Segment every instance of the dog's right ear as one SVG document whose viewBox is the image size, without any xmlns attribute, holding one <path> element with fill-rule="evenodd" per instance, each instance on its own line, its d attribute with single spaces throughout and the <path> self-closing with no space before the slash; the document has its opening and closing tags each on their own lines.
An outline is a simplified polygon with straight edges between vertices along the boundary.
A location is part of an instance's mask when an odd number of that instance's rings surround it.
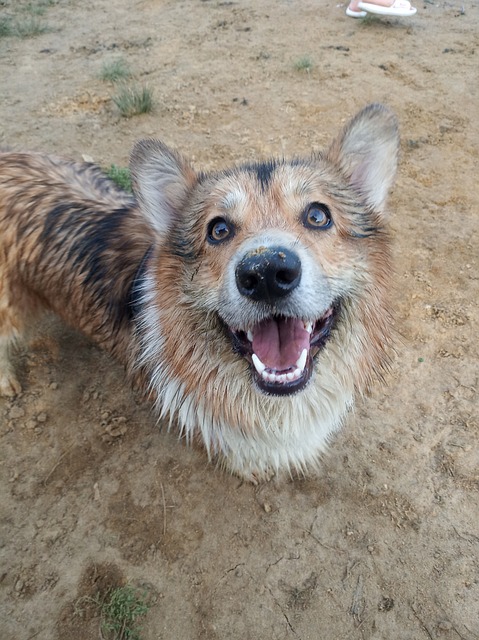
<svg viewBox="0 0 479 640">
<path fill-rule="evenodd" d="M 358 113 L 345 128 L 342 133 L 332 144 L 327 154 L 328 159 L 338 166 L 351 184 L 378 213 L 383 213 L 388 192 L 392 185 L 395 177 L 397 167 L 399 144 L 398 124 L 396 116 L 389 108 L 379 104 L 371 104 Z"/>
<path fill-rule="evenodd" d="M 178 154 L 159 141 L 153 139 L 139 140 L 133 148 L 130 158 L 130 169 L 134 192 L 139 201 L 142 211 L 152 227 L 161 237 L 165 237 L 169 230 L 175 217 L 181 212 L 191 190 L 197 182 L 197 177 L 191 166 Z"/>
</svg>

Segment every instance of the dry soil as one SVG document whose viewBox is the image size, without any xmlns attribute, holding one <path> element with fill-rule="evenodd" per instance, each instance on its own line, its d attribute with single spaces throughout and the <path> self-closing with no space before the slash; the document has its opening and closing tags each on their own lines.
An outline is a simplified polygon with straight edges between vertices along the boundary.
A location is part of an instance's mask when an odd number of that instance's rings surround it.
<svg viewBox="0 0 479 640">
<path fill-rule="evenodd" d="M 353 113 L 372 100 L 389 104 L 400 117 L 402 136 L 400 172 L 390 202 L 397 280 L 394 298 L 398 350 L 391 374 L 356 409 L 335 441 L 318 477 L 252 487 L 211 468 L 202 452 L 190 449 L 157 427 L 148 407 L 130 390 L 120 367 L 82 338 L 53 321 L 43 325 L 17 357 L 24 393 L 14 401 L 0 400 L 1 510 L 0 571 L 0 635 L 3 640 L 88 640 L 100 637 L 100 619 L 90 599 L 128 581 L 147 590 L 152 606 L 142 624 L 143 640 L 351 640 L 367 638 L 384 640 L 479 639 L 479 555 L 478 350 L 478 154 L 479 144 L 478 1 L 418 1 L 416 17 L 354 20 L 345 16 L 345 5 L 334 0 L 241 0 L 223 3 L 216 0 L 43 0 L 44 15 L 34 17 L 49 29 L 33 37 L 0 37 L 0 144 L 93 159 L 104 166 L 125 165 L 134 139 L 155 136 L 180 149 L 199 168 L 220 168 L 235 162 L 275 155 L 306 154 L 325 145 Z M 121 118 L 110 98 L 117 88 L 99 78 L 103 65 L 119 58 L 126 60 L 138 85 L 147 85 L 154 93 L 154 112 L 129 119 Z M 41 1 L 1 0 L 0 16 L 24 20 Z"/>
</svg>

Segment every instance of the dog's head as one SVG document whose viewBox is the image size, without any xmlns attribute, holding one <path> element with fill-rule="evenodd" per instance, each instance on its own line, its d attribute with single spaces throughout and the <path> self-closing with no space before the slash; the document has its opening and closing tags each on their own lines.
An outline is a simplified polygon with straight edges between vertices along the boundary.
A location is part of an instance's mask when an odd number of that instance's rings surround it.
<svg viewBox="0 0 479 640">
<path fill-rule="evenodd" d="M 356 391 L 365 389 L 384 364 L 390 336 L 388 297 L 390 270 L 388 236 L 385 229 L 385 200 L 396 171 L 398 144 L 397 122 L 390 110 L 374 104 L 358 114 L 326 152 L 305 160 L 279 160 L 250 164 L 213 174 L 197 174 L 181 157 L 157 141 L 140 141 L 133 151 L 131 165 L 135 191 L 143 213 L 151 225 L 153 245 L 142 286 L 142 303 L 139 315 L 140 363 L 146 370 L 161 416 L 170 415 L 188 439 L 199 433 L 210 454 L 218 453 L 230 470 L 252 480 L 266 478 L 282 469 L 304 470 L 315 465 L 330 433 L 339 427 Z"/>
<path fill-rule="evenodd" d="M 209 341 L 220 362 L 208 362 L 213 370 L 225 363 L 224 352 L 228 350 L 248 362 L 251 381 L 260 391 L 273 395 L 289 395 L 303 390 L 315 372 L 315 363 L 340 324 L 348 323 L 359 340 L 371 341 L 370 350 L 374 355 L 383 336 L 378 334 L 384 285 L 389 269 L 384 228 L 384 206 L 396 169 L 398 144 L 397 123 L 392 113 L 380 105 L 371 105 L 354 118 L 326 153 L 307 160 L 282 160 L 246 165 L 215 174 L 196 174 L 182 158 L 158 141 L 140 141 L 133 151 L 131 165 L 137 197 L 158 241 L 157 302 L 163 316 L 161 331 L 167 348 L 171 337 L 171 361 L 185 357 L 184 343 L 195 345 Z M 174 344 L 173 335 L 184 344 Z M 189 366 L 200 364 L 195 357 Z M 176 369 L 189 364 L 183 360 Z"/>
</svg>

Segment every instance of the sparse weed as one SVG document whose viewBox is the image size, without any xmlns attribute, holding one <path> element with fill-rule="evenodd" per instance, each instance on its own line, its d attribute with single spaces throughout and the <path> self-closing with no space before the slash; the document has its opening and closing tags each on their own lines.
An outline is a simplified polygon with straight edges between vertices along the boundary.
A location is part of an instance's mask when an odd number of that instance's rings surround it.
<svg viewBox="0 0 479 640">
<path fill-rule="evenodd" d="M 13 4 L 13 13 L 10 15 L 5 15 L 0 18 L 0 37 L 6 37 L 11 36 L 21 38 L 29 38 L 50 31 L 50 27 L 44 23 L 38 18 L 46 12 L 47 8 L 57 3 L 58 0 L 33 0 L 25 4 Z"/>
<path fill-rule="evenodd" d="M 129 118 L 136 115 L 152 112 L 153 104 L 153 100 L 152 91 L 147 87 L 136 88 L 129 86 L 123 86 L 120 90 L 112 99 L 123 117 Z"/>
<path fill-rule="evenodd" d="M 20 38 L 29 38 L 47 32 L 50 28 L 37 18 L 32 16 L 27 18 L 22 19 L 18 18 L 12 24 L 12 34 Z"/>
<path fill-rule="evenodd" d="M 5 16 L 0 18 L 0 37 L 7 37 L 13 35 L 13 31 L 12 22 L 11 18 L 9 16 Z"/>
<path fill-rule="evenodd" d="M 121 167 L 117 165 L 112 164 L 108 170 L 106 170 L 106 174 L 114 183 L 125 191 L 132 192 L 132 183 L 130 171 L 127 167 Z"/>
<path fill-rule="evenodd" d="M 120 59 L 110 62 L 104 63 L 100 74 L 100 78 L 105 81 L 114 82 L 112 83 L 129 78 L 131 76 L 131 72 L 125 60 L 120 58 Z"/>
<path fill-rule="evenodd" d="M 54 4 L 56 4 L 56 0 L 36 0 L 29 3 L 22 8 L 22 10 L 31 14 L 39 16 L 43 15 L 47 9 Z"/>
<path fill-rule="evenodd" d="M 107 595 L 101 607 L 101 611 L 102 621 L 101 626 L 102 632 L 106 634 L 109 640 L 140 640 L 140 629 L 137 625 L 137 620 L 145 615 L 148 611 L 150 607 L 147 601 L 146 593 L 143 593 L 129 584 L 112 590 Z"/>
<path fill-rule="evenodd" d="M 306 55 L 298 59 L 294 64 L 294 66 L 295 70 L 300 71 L 305 71 L 309 73 L 312 69 L 314 65 L 310 57 Z"/>
</svg>

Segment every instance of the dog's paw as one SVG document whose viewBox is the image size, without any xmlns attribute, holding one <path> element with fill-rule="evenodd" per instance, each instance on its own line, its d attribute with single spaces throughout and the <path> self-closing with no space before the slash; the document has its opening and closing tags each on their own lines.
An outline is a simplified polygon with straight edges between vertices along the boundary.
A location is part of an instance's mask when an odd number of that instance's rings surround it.
<svg viewBox="0 0 479 640">
<path fill-rule="evenodd" d="M 246 476 L 245 475 L 245 480 L 253 484 L 254 485 L 258 485 L 263 483 L 270 482 L 277 474 L 271 469 L 264 469 L 264 470 L 252 472 Z"/>
<path fill-rule="evenodd" d="M 13 397 L 21 393 L 22 389 L 20 384 L 18 380 L 15 375 L 10 373 L 5 375 L 5 373 L 0 375 L 0 396 Z"/>
<path fill-rule="evenodd" d="M 278 474 L 271 468 L 264 468 L 262 469 L 258 468 L 254 469 L 248 468 L 249 469 L 234 467 L 234 468 L 230 465 L 226 465 L 230 473 L 239 477 L 244 482 L 250 483 L 256 486 L 270 481 Z"/>
</svg>

